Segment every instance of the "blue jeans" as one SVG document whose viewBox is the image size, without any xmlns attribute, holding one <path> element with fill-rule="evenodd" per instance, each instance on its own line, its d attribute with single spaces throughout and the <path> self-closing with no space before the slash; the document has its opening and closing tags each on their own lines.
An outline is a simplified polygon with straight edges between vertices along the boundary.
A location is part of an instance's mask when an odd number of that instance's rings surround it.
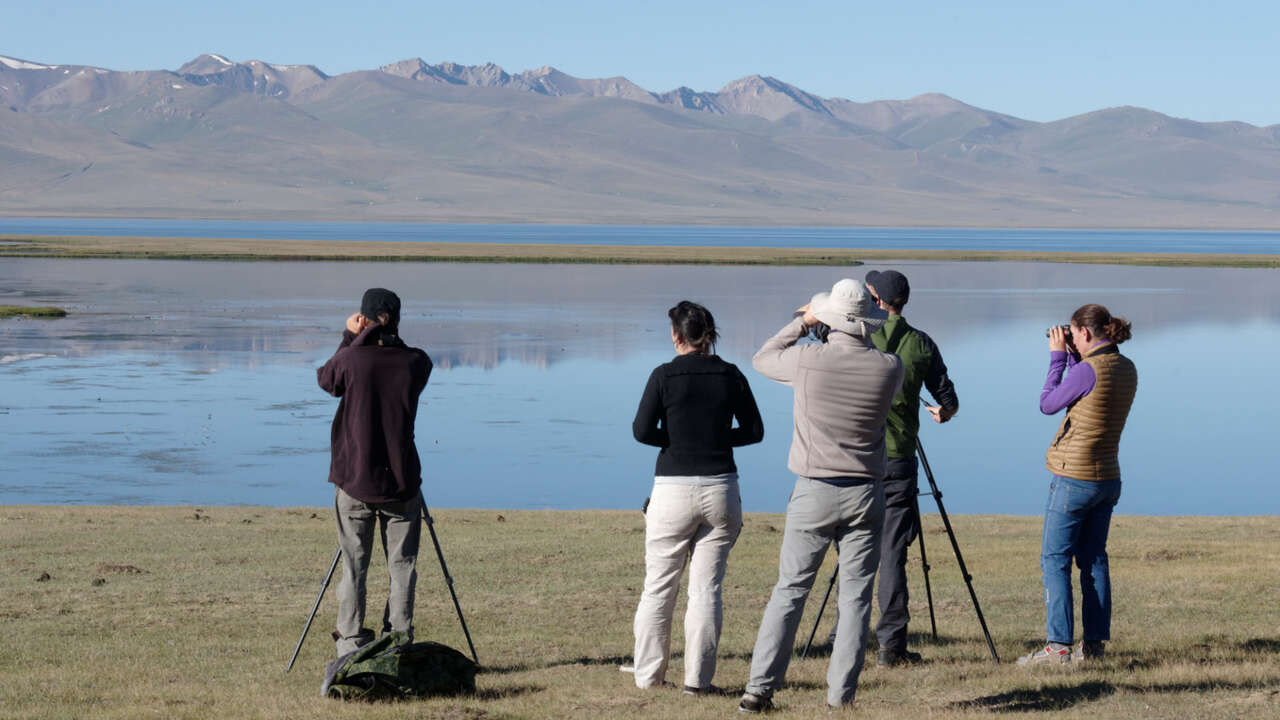
<svg viewBox="0 0 1280 720">
<path fill-rule="evenodd" d="M 1121 494 L 1121 479 L 1095 482 L 1052 476 L 1043 529 L 1041 563 L 1045 593 L 1047 641 L 1065 644 L 1072 644 L 1074 626 L 1071 569 L 1073 560 L 1079 569 L 1082 598 L 1082 639 L 1088 643 L 1110 640 L 1111 594 L 1106 544 L 1112 511 Z"/>
</svg>

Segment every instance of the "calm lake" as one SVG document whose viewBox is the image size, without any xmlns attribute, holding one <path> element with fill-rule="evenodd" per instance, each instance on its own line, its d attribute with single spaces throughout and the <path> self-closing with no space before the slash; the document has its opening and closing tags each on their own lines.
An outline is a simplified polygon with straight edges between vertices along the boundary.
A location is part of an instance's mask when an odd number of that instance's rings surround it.
<svg viewBox="0 0 1280 720">
<path fill-rule="evenodd" d="M 782 511 L 793 480 L 784 466 L 791 434 L 791 392 L 750 369 L 750 356 L 814 292 L 883 264 L 846 269 L 800 268 L 13 260 L 0 261 L 0 304 L 57 304 L 73 312 L 60 320 L 0 319 L 0 504 L 59 503 L 327 505 L 328 429 L 337 401 L 316 387 L 314 370 L 337 348 L 342 324 L 368 286 L 392 287 L 404 298 L 402 336 L 430 353 L 436 368 L 420 403 L 418 434 L 428 504 L 437 507 L 548 508 L 638 508 L 650 489 L 656 451 L 633 442 L 629 426 L 649 370 L 672 356 L 665 309 L 683 297 L 703 302 L 714 312 L 723 335 L 719 353 L 745 370 L 765 416 L 766 442 L 737 451 L 744 504 L 751 511 Z M 1119 511 L 1130 514 L 1277 514 L 1273 404 L 1258 393 L 1273 379 L 1280 340 L 1280 273 L 1274 270 L 1146 268 L 1049 264 L 894 262 L 913 282 L 906 317 L 939 342 L 961 398 L 961 412 L 950 424 L 924 426 L 922 437 L 950 512 L 1040 515 L 1048 481 L 1042 454 L 1060 419 L 1037 412 L 1048 356 L 1044 330 L 1085 302 L 1101 302 L 1133 322 L 1134 339 L 1122 347 L 1140 369 L 1140 389 L 1122 445 L 1125 489 Z"/>
<path fill-rule="evenodd" d="M 108 236 L 282 239 L 344 241 L 408 241 L 687 246 L 775 247 L 890 249 L 1077 251 L 1280 254 L 1280 233 L 1199 231 L 900 228 L 725 227 L 463 224 L 299 222 L 54 218 L 0 218 L 0 235 Z"/>
</svg>

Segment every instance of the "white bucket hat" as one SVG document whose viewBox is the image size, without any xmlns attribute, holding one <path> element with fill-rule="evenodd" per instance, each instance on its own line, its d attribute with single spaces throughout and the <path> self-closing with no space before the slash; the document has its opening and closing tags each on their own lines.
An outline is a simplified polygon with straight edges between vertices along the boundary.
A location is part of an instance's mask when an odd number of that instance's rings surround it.
<svg viewBox="0 0 1280 720">
<path fill-rule="evenodd" d="M 835 330 L 857 336 L 868 337 L 883 325 L 888 316 L 887 312 L 879 307 L 863 284 L 855 280 L 846 278 L 837 282 L 829 293 L 817 293 L 810 301 L 809 310 L 817 319 Z"/>
</svg>

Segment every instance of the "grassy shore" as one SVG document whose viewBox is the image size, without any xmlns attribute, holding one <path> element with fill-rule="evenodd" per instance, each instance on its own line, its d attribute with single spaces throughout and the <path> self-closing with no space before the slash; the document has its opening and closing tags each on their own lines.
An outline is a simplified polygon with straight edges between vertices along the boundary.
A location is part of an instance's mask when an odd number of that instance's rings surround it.
<svg viewBox="0 0 1280 720">
<path fill-rule="evenodd" d="M 39 318 L 55 318 L 64 317 L 68 314 L 65 309 L 49 306 L 30 306 L 0 305 L 0 318 L 24 317 Z"/>
<path fill-rule="evenodd" d="M 1280 255 L 1157 253 L 851 249 L 843 250 L 740 247 L 696 247 L 412 242 L 379 242 L 174 238 L 0 236 L 0 257 L 41 257 L 192 260 L 472 262 L 535 263 L 803 265 L 855 265 L 868 260 L 1009 261 L 1208 267 L 1280 267 Z"/>
<path fill-rule="evenodd" d="M 318 697 L 321 672 L 333 649 L 334 590 L 331 586 L 293 673 L 282 672 L 334 551 L 331 509 L 238 508 L 0 507 L 0 717 L 509 718 L 719 718 L 735 716 L 735 698 L 690 698 L 675 690 L 640 691 L 616 668 L 631 655 L 631 622 L 643 573 L 643 526 L 639 512 L 438 511 L 438 531 L 483 667 L 476 697 L 352 706 Z M 1113 638 L 1104 661 L 1077 669 L 1014 667 L 1012 660 L 1042 639 L 1038 518 L 960 516 L 952 519 L 1002 663 L 993 664 L 938 516 L 929 515 L 925 525 L 939 638 L 931 639 L 918 554 L 911 552 L 913 644 L 929 661 L 920 667 L 888 671 L 869 666 L 863 674 L 855 712 L 866 718 L 1013 716 L 1166 718 L 1275 717 L 1280 714 L 1280 635 L 1275 607 L 1280 591 L 1280 522 L 1275 518 L 1115 518 L 1111 538 L 1115 608 Z M 741 692 L 755 635 L 775 575 L 782 517 L 752 514 L 729 561 L 718 685 Z M 419 560 L 418 636 L 467 649 L 433 553 L 427 546 Z M 780 717 L 824 717 L 825 656 L 793 661 L 786 687 L 776 695 Z M 681 683 L 682 609 L 677 610 L 669 681 Z M 376 558 L 369 591 L 371 619 L 385 598 L 385 573 Z M 821 592 L 814 592 L 801 630 L 808 632 Z M 824 590 L 830 560 L 819 576 Z"/>
</svg>

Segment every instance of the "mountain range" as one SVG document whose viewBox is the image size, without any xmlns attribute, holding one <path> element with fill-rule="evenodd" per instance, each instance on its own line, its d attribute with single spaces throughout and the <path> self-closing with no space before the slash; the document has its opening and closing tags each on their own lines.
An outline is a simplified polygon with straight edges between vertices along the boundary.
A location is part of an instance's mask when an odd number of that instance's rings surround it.
<svg viewBox="0 0 1280 720">
<path fill-rule="evenodd" d="M 284 65 L 205 54 L 172 71 L 118 71 L 87 66 L 50 64 L 0 56 L 0 215 L 498 222 L 1063 227 L 1280 228 L 1280 125 L 1258 127 L 1238 122 L 1198 123 L 1135 107 L 1110 108 L 1052 122 L 1035 122 L 972 106 L 942 94 L 866 102 L 817 96 L 775 78 L 752 74 L 711 93 L 683 87 L 659 93 L 620 78 L 581 79 L 548 67 L 512 74 L 493 64 L 470 66 L 413 59 L 331 77 L 312 65 Z"/>
</svg>

